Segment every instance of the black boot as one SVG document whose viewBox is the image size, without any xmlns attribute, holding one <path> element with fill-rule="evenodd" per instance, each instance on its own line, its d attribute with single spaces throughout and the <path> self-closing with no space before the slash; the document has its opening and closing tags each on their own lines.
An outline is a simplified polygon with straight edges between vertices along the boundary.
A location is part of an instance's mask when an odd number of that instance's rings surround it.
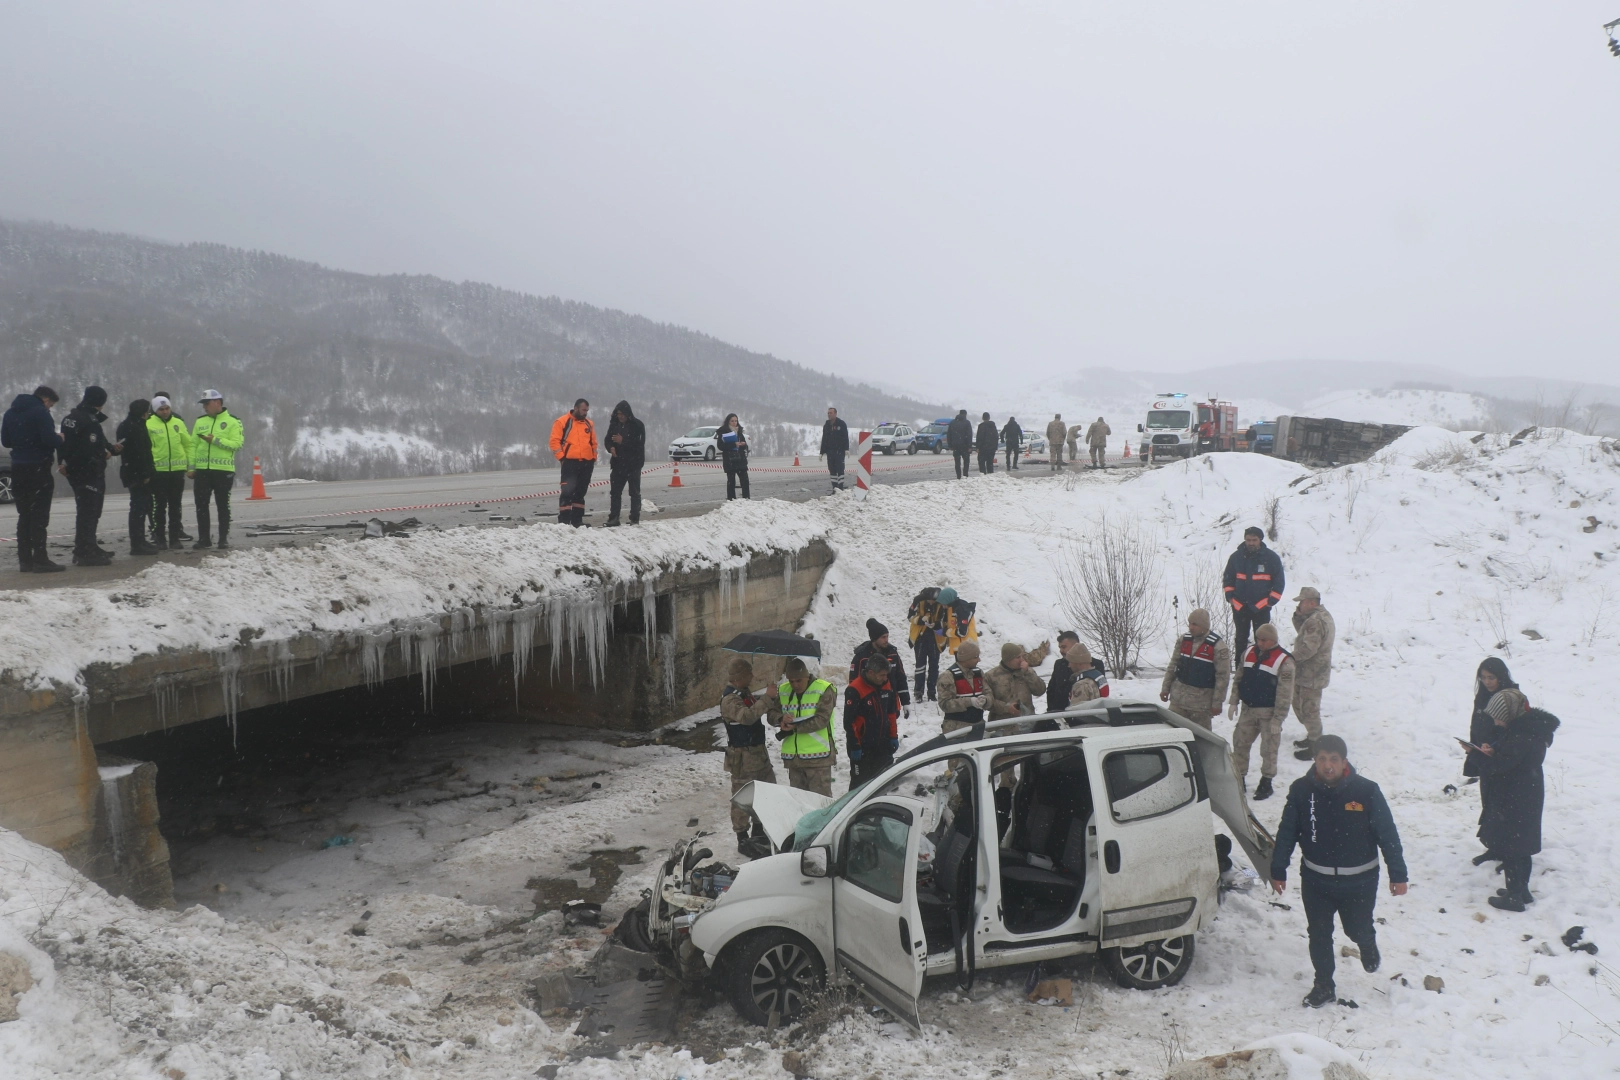
<svg viewBox="0 0 1620 1080">
<path fill-rule="evenodd" d="M 1526 910 L 1527 902 L 1534 902 L 1528 893 L 1527 883 L 1524 879 L 1524 871 L 1518 860 L 1513 860 L 1505 864 L 1506 887 L 1497 895 L 1488 898 L 1488 904 L 1500 910 L 1522 912 Z"/>
<path fill-rule="evenodd" d="M 1381 955 L 1374 940 L 1358 946 L 1362 965 L 1365 971 L 1369 973 L 1376 973 L 1381 963 Z"/>
<path fill-rule="evenodd" d="M 1317 982 L 1302 1002 L 1303 1007 L 1319 1008 L 1336 1001 L 1336 990 L 1333 984 Z"/>
<path fill-rule="evenodd" d="M 1257 785 L 1253 795 L 1254 801 L 1262 801 L 1270 798 L 1274 793 L 1273 789 L 1272 778 L 1263 776 Z"/>
</svg>

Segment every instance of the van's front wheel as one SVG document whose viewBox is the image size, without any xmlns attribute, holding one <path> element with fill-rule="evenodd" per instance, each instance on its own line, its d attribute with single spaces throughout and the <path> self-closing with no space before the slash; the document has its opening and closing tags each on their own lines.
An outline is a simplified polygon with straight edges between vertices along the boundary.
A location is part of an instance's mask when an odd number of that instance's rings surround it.
<svg viewBox="0 0 1620 1080">
<path fill-rule="evenodd" d="M 1182 979 L 1190 968 L 1194 957 L 1194 937 L 1189 935 L 1177 938 L 1150 942 L 1135 946 L 1107 949 L 1101 953 L 1103 962 L 1118 985 L 1131 989 L 1148 990 L 1174 985 Z"/>
<path fill-rule="evenodd" d="M 726 961 L 729 996 L 738 1012 L 746 1021 L 763 1026 L 769 1024 L 772 1012 L 777 1014 L 779 1023 L 784 1023 L 802 1013 L 811 998 L 822 990 L 825 982 L 825 967 L 817 951 L 803 938 L 786 930 L 770 929 L 752 933 L 727 951 Z"/>
</svg>

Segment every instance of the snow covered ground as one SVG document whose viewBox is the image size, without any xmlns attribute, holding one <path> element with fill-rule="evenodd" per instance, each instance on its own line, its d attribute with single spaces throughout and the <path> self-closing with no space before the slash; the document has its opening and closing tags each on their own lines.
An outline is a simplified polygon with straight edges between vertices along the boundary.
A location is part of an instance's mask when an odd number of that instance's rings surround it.
<svg viewBox="0 0 1620 1080">
<path fill-rule="evenodd" d="M 295 552 L 241 552 L 194 569 L 158 568 L 118 587 L 149 602 L 132 622 L 98 589 L 1 596 L 0 661 L 13 675 L 72 683 L 81 666 L 142 644 L 220 644 L 238 632 L 198 599 L 248 589 L 268 637 L 315 626 L 354 631 L 327 607 L 328 595 L 366 597 L 369 620 L 408 619 L 485 590 L 493 598 L 554 567 L 590 565 L 625 581 L 661 559 L 714 558 L 707 536 L 790 546 L 824 535 L 839 552 L 805 627 L 844 658 L 874 615 L 899 632 L 913 592 L 946 583 L 978 603 L 986 641 L 1034 644 L 1062 628 L 1052 561 L 1105 518 L 1149 530 L 1164 560 L 1165 639 L 1144 662 L 1161 665 L 1173 634 L 1171 601 L 1218 592 L 1218 571 L 1246 525 L 1274 520 L 1290 586 L 1317 585 L 1340 627 L 1334 680 L 1323 701 L 1327 729 L 1346 736 L 1356 766 L 1384 786 L 1403 834 L 1413 889 L 1379 903 L 1383 971 L 1340 966 L 1339 992 L 1359 1007 L 1300 1008 L 1311 977 L 1296 892 L 1273 904 L 1258 890 L 1231 893 L 1182 985 L 1148 994 L 1117 990 L 1089 963 L 1070 964 L 1077 996 L 1071 1009 L 1025 1004 L 1020 973 L 981 979 L 971 995 L 930 986 L 918 1039 L 857 1010 L 799 1044 L 812 1076 L 1161 1076 L 1167 1062 L 1280 1038 L 1332 1042 L 1373 1078 L 1599 1076 L 1620 1073 L 1620 974 L 1608 957 L 1620 945 L 1614 761 L 1620 736 L 1602 708 L 1620 647 L 1620 454 L 1612 441 L 1543 431 L 1520 444 L 1423 427 L 1364 463 L 1319 473 L 1257 455 L 1213 455 L 1152 470 L 1050 477 L 1038 471 L 880 489 L 863 505 L 843 496 L 812 504 L 731 504 L 706 519 L 649 524 L 629 539 L 550 526 Z M 602 935 L 536 911 L 521 879 L 565 877 L 594 852 L 658 851 L 698 825 L 725 833 L 725 791 L 717 756 L 670 746 L 620 746 L 597 735 L 531 745 L 520 738 L 422 751 L 456 759 L 466 782 L 497 785 L 458 820 L 436 819 L 413 850 L 419 814 L 389 814 L 381 797 L 321 811 L 361 832 L 354 848 L 272 851 L 274 874 L 222 839 L 181 893 L 203 894 L 203 873 L 221 875 L 215 911 L 143 912 L 84 883 L 53 855 L 0 832 L 0 948 L 24 953 L 43 982 L 22 999 L 22 1020 L 0 1026 L 0 1074 L 92 1076 L 513 1076 L 561 1062 L 560 1077 L 779 1077 L 781 1055 L 719 1005 L 690 1033 L 689 1048 L 643 1048 L 620 1058 L 571 1060 L 567 1018 L 535 1013 L 529 982 L 585 960 Z M 1484 904 L 1501 879 L 1470 864 L 1478 799 L 1458 774 L 1475 665 L 1491 653 L 1503 656 L 1534 702 L 1565 721 L 1547 760 L 1547 825 L 1526 914 L 1501 913 Z M 626 865 L 605 906 L 616 914 L 651 880 L 651 860 Z M 51 654 L 30 648 L 15 625 L 58 627 L 73 647 Z M 912 746 L 937 730 L 937 712 L 918 707 L 903 729 Z M 1116 695 L 1152 697 L 1158 672 L 1113 682 Z M 1580 924 L 1600 954 L 1570 953 L 1559 935 Z M 1281 814 L 1281 799 L 1256 805 L 1268 826 Z M 1284 753 L 1284 779 L 1304 770 Z M 580 784 L 588 760 L 603 775 Z M 160 613 L 176 628 L 150 631 Z"/>
</svg>

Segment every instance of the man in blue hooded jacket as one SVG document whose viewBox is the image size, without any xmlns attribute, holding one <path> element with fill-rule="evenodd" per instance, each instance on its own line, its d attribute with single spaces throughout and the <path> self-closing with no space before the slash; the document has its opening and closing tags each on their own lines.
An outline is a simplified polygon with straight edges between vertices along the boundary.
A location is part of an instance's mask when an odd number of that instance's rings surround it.
<svg viewBox="0 0 1620 1080">
<path fill-rule="evenodd" d="M 11 451 L 13 497 L 18 510 L 17 549 L 21 573 L 61 572 L 65 567 L 50 560 L 45 546 L 54 489 L 53 463 L 62 441 L 50 412 L 59 400 L 59 394 L 43 384 L 30 394 L 18 395 L 0 422 L 0 444 Z"/>
<path fill-rule="evenodd" d="M 1377 971 L 1380 963 L 1373 917 L 1379 878 L 1378 861 L 1380 851 L 1389 870 L 1391 895 L 1405 895 L 1408 877 L 1399 836 L 1387 803 L 1378 785 L 1357 773 L 1347 761 L 1347 744 L 1337 735 L 1324 735 L 1317 743 L 1313 769 L 1291 785 L 1277 834 L 1270 873 L 1273 890 L 1282 894 L 1296 843 L 1302 852 L 1301 893 L 1307 921 L 1310 954 L 1315 974 L 1314 986 L 1301 1004 L 1317 1009 L 1335 1000 L 1333 937 L 1333 918 L 1336 913 L 1347 935 L 1359 947 L 1361 964 L 1368 973 Z"/>
</svg>

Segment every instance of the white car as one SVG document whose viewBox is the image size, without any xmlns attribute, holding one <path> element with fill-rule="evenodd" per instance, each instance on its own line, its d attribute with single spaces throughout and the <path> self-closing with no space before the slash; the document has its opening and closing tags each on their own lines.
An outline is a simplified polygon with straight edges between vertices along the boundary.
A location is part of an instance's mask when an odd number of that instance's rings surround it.
<svg viewBox="0 0 1620 1080">
<path fill-rule="evenodd" d="M 872 437 L 873 451 L 891 455 L 901 450 L 913 454 L 917 452 L 915 431 L 911 426 L 898 423 L 883 423 L 875 430 Z"/>
<path fill-rule="evenodd" d="M 698 428 L 672 441 L 669 446 L 669 452 L 672 460 L 684 460 L 699 459 L 712 462 L 718 454 L 714 438 L 718 429 L 715 425 Z"/>
<path fill-rule="evenodd" d="M 974 970 L 1098 953 L 1117 983 L 1148 990 L 1177 983 L 1193 962 L 1194 934 L 1216 917 L 1219 880 L 1216 814 L 1258 866 L 1269 867 L 1271 839 L 1249 813 L 1224 739 L 1153 703 L 1096 703 L 1041 719 L 1065 718 L 1070 727 L 1031 732 L 1029 720 L 1001 721 L 936 737 L 836 802 L 810 792 L 755 781 L 733 797 L 769 834 L 771 852 L 737 868 L 715 862 L 701 835 L 678 846 L 658 874 L 644 904 L 627 915 L 620 937 L 656 951 L 682 978 L 716 977 L 742 1016 L 759 1024 L 796 1015 L 836 968 L 850 975 L 870 999 L 913 1028 L 920 1026 L 918 1002 L 925 975 L 970 978 Z"/>
</svg>

